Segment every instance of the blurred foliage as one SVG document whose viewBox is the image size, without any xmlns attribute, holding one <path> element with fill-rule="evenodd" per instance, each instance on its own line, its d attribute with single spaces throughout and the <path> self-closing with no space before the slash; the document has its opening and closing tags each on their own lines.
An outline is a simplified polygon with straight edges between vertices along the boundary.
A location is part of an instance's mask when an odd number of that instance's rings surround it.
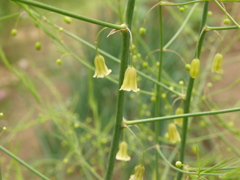
<svg viewBox="0 0 240 180">
<path fill-rule="evenodd" d="M 93 67 L 93 60 L 95 56 L 95 50 L 84 45 L 55 28 L 55 24 L 93 44 L 100 27 L 73 19 L 70 25 L 64 22 L 64 16 L 34 8 L 32 9 L 43 16 L 35 21 L 23 10 L 10 1 L 3 1 L 0 7 L 0 30 L 1 40 L 0 45 L 3 49 L 9 63 L 6 70 L 6 62 L 1 61 L 0 107 L 5 116 L 0 121 L 0 127 L 6 126 L 8 130 L 1 135 L 1 144 L 7 147 L 24 160 L 52 179 L 62 180 L 87 179 L 100 179 L 104 174 L 115 118 L 118 85 L 106 79 L 92 79 L 94 72 L 79 62 L 82 60 L 88 63 Z M 235 121 L 237 114 L 214 117 L 196 117 L 190 126 L 186 162 L 192 167 L 200 166 L 196 161 L 197 155 L 193 148 L 197 145 L 200 150 L 198 156 L 208 160 L 207 166 L 213 166 L 226 157 L 235 155 L 239 158 L 239 154 L 234 151 L 238 147 L 231 147 L 227 144 L 228 138 L 239 141 L 239 128 L 223 120 Z M 178 91 L 186 91 L 186 84 L 182 87 L 177 83 L 181 80 L 187 82 L 189 73 L 185 68 L 185 63 L 190 63 L 192 59 L 198 37 L 198 31 L 201 19 L 202 4 L 198 4 L 182 32 L 167 49 L 177 52 L 184 58 L 184 64 L 176 54 L 169 52 L 164 52 L 164 66 L 163 80 L 166 85 Z M 156 79 L 158 52 L 153 53 L 146 59 L 150 52 L 156 50 L 159 44 L 157 10 L 153 10 L 148 14 L 145 26 L 147 31 L 145 36 L 141 37 L 138 33 L 148 10 L 154 5 L 154 1 L 141 0 L 136 2 L 136 7 L 133 24 L 133 42 L 136 48 L 133 52 L 133 61 L 137 69 Z M 214 75 L 209 75 L 211 62 L 219 47 L 218 37 L 212 31 L 207 37 L 204 43 L 203 54 L 203 69 L 206 70 L 196 82 L 198 88 L 194 89 L 194 95 L 191 110 L 196 111 L 218 109 L 228 107 L 228 103 L 222 103 L 212 96 L 207 97 L 208 93 L 214 92 L 217 88 L 212 90 L 205 85 L 210 81 L 215 85 L 224 75 L 220 74 L 214 81 Z M 92 1 L 77 0 L 65 1 L 61 0 L 57 2 L 44 0 L 43 2 L 79 14 L 102 20 L 120 24 L 122 14 L 118 14 L 117 7 L 112 0 Z M 140 96 L 131 92 L 126 94 L 126 102 L 124 115 L 125 119 L 137 119 L 153 117 L 155 85 L 142 77 L 138 76 L 140 89 L 149 92 Z M 114 179 L 127 179 L 133 172 L 134 166 L 138 163 L 141 152 L 139 145 L 134 136 L 128 131 L 124 129 L 132 161 L 126 164 L 117 161 Z M 164 45 L 172 38 L 185 19 L 192 6 L 187 6 L 182 14 L 177 7 L 164 7 Z M 1 156 L 3 179 L 36 179 L 34 175 L 5 156 Z M 107 38 L 110 28 L 102 33 L 99 39 L 99 47 L 114 57 L 120 58 L 121 41 L 120 32 Z M 230 39 L 231 35 L 238 32 L 234 31 L 228 32 L 221 32 L 226 57 L 230 59 L 227 63 L 239 62 L 239 56 L 230 56 L 240 49 L 229 48 L 237 44 L 240 37 L 236 35 Z M 155 145 L 154 141 L 153 124 L 148 124 L 130 128 L 144 144 L 146 149 Z M 162 108 L 165 116 L 174 114 L 176 108 L 182 105 L 181 101 L 174 102 L 177 98 L 164 89 L 163 100 L 165 104 Z M 151 179 L 153 172 L 154 153 L 151 149 L 146 153 L 145 162 L 146 171 L 145 178 Z M 212 7 L 213 15 L 209 17 L 209 23 L 220 26 L 225 16 Z M 110 77 L 118 81 L 119 64 L 113 61 L 108 57 L 104 58 L 113 71 Z M 163 161 L 161 165 L 163 176 L 169 174 L 165 179 L 173 179 L 176 173 Z M 178 153 L 174 145 L 168 145 L 164 151 L 165 155 L 170 157 L 169 161 L 174 163 L 176 159 L 171 158 Z M 40 51 L 35 51 L 35 44 L 39 40 L 43 46 Z M 12 38 L 10 32 L 14 27 L 18 30 L 17 35 Z M 230 173 L 224 179 L 234 179 L 237 173 Z M 237 98 L 231 102 L 231 107 L 239 104 Z M 126 0 L 122 3 L 122 13 L 125 12 Z M 42 17 L 46 17 L 51 23 L 47 25 Z M 59 58 L 63 61 L 60 66 L 55 63 Z M 236 12 L 240 5 L 236 5 L 231 11 Z M 141 65 L 145 62 L 149 63 L 147 69 Z M 41 97 L 41 102 L 37 102 L 33 97 Z M 12 68 L 16 71 L 15 75 L 10 72 Z M 34 96 L 29 93 L 34 88 Z M 218 179 L 218 177 L 209 177 L 209 179 Z M 162 140 L 167 143 L 167 139 Z"/>
</svg>

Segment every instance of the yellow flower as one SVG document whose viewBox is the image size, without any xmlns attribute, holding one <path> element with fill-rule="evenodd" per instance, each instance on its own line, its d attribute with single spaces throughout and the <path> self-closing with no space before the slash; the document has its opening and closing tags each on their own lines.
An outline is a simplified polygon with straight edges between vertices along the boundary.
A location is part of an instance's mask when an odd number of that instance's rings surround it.
<svg viewBox="0 0 240 180">
<path fill-rule="evenodd" d="M 137 86 L 136 71 L 134 67 L 130 66 L 130 68 L 129 66 L 125 72 L 123 83 L 120 89 L 120 90 L 131 91 L 131 90 L 135 92 L 139 91 L 139 88 L 138 90 Z"/>
<path fill-rule="evenodd" d="M 217 72 L 217 73 L 221 72 L 222 68 L 222 64 L 223 58 L 222 54 L 218 53 L 217 53 L 214 58 L 214 61 L 212 65 L 212 72 Z"/>
<path fill-rule="evenodd" d="M 174 118 L 174 123 L 180 126 L 181 128 L 182 124 L 183 118 L 176 118 L 175 120 Z M 183 109 L 180 107 L 178 107 L 175 112 L 176 116 L 177 115 L 183 114 Z"/>
<path fill-rule="evenodd" d="M 119 150 L 116 156 L 116 158 L 117 160 L 128 161 L 131 159 L 129 155 L 128 157 L 127 150 L 128 146 L 126 142 L 124 141 L 122 142 L 121 142 L 119 146 Z"/>
<path fill-rule="evenodd" d="M 190 75 L 192 78 L 196 78 L 198 76 L 200 68 L 200 60 L 198 59 L 193 59 L 191 63 L 190 71 Z"/>
<path fill-rule="evenodd" d="M 97 55 L 94 60 L 94 63 L 96 68 L 95 73 L 93 77 L 102 78 L 105 76 L 106 76 L 112 72 L 112 70 L 107 68 L 107 67 L 105 63 L 104 57 L 100 55 Z"/>
<path fill-rule="evenodd" d="M 139 165 L 135 167 L 135 174 L 131 175 L 129 180 L 143 180 L 143 176 L 145 171 L 145 167 L 143 165 Z"/>
<path fill-rule="evenodd" d="M 180 142 L 181 140 L 180 136 L 178 132 L 175 124 L 173 123 L 169 123 L 168 126 L 168 131 L 165 135 L 165 136 L 170 142 L 174 144 L 175 143 Z"/>
</svg>

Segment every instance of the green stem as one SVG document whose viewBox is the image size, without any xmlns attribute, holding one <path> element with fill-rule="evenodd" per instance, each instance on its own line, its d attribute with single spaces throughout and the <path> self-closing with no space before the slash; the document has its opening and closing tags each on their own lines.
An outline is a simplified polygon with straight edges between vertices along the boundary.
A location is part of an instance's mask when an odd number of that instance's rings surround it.
<svg viewBox="0 0 240 180">
<path fill-rule="evenodd" d="M 35 169 L 31 166 L 16 156 L 3 147 L 1 146 L 0 145 L 0 150 L 2 151 L 18 162 L 28 169 L 35 174 L 41 178 L 45 180 L 49 180 L 49 178 L 48 178 Z"/>
<path fill-rule="evenodd" d="M 206 30 L 226 30 L 239 29 L 239 27 L 235 26 L 228 26 L 220 27 L 216 27 L 206 26 Z"/>
<path fill-rule="evenodd" d="M 207 111 L 203 112 L 191 113 L 176 115 L 168 116 L 164 117 L 160 117 L 150 118 L 138 120 L 133 120 L 125 121 L 124 124 L 129 125 L 141 124 L 153 122 L 160 121 L 164 121 L 174 119 L 180 118 L 193 117 L 204 116 L 209 115 L 213 115 L 227 113 L 235 112 L 240 111 L 240 107 L 236 108 L 226 109 L 214 111 Z"/>
<path fill-rule="evenodd" d="M 120 19 L 120 22 L 123 23 L 124 21 L 124 17 L 122 11 L 122 5 L 121 0 L 118 0 L 118 15 Z"/>
<path fill-rule="evenodd" d="M 197 3 L 201 2 L 205 2 L 208 0 L 195 0 L 193 1 L 186 2 L 180 3 L 173 3 L 169 2 L 165 1 L 167 2 L 162 2 L 161 5 L 166 6 L 181 6 Z"/>
<path fill-rule="evenodd" d="M 12 13 L 14 14 L 10 14 L 5 16 L 0 17 L 0 21 L 8 19 L 19 15 L 19 13 Z"/>
<path fill-rule="evenodd" d="M 11 0 L 14 1 L 30 5 L 36 7 L 40 8 L 54 12 L 61 14 L 84 21 L 95 24 L 111 28 L 121 30 L 119 29 L 124 29 L 123 26 L 119 25 L 112 24 L 107 22 L 102 22 L 104 21 L 97 20 L 83 16 L 76 14 L 73 13 L 65 10 L 54 7 L 46 4 L 34 1 L 24 0 Z"/>
<path fill-rule="evenodd" d="M 97 55 L 99 55 L 98 46 L 98 38 L 103 31 L 109 27 L 105 27 L 101 29 L 98 33 L 95 40 L 96 54 Z"/>
<path fill-rule="evenodd" d="M 197 3 L 211 1 L 209 0 L 193 0 L 195 1 L 191 1 L 180 3 L 174 3 L 166 1 L 160 3 L 160 5 L 167 6 L 182 6 L 186 5 L 193 4 Z M 221 0 L 221 2 L 228 2 L 233 0 Z M 235 2 L 239 2 L 239 0 L 235 0 L 237 1 L 233 1 Z"/>
<path fill-rule="evenodd" d="M 115 158 L 117 151 L 120 137 L 122 129 L 123 112 L 124 100 L 124 96 L 125 92 L 123 91 L 119 91 L 118 93 L 117 108 L 116 121 L 114 127 L 113 137 L 112 141 L 109 155 L 108 159 L 107 168 L 104 180 L 111 180 L 112 178 L 114 166 Z M 123 82 L 124 76 L 125 71 L 128 65 L 129 54 L 130 40 L 130 35 L 128 30 L 122 32 L 122 53 L 120 67 L 119 81 L 119 85 L 118 89 L 120 88 Z M 125 24 L 129 27 L 127 28 L 131 29 L 131 26 L 133 13 L 135 2 L 135 0 L 128 0 L 127 11 L 126 10 Z"/>
<path fill-rule="evenodd" d="M 198 43 L 196 51 L 195 58 L 199 59 L 200 57 L 201 50 L 205 33 L 206 32 L 204 29 L 206 25 L 209 2 L 205 2 L 202 16 L 202 20 L 199 33 L 200 34 L 200 38 Z M 180 160 L 183 164 L 184 162 L 185 150 L 186 140 L 188 128 L 188 117 L 184 117 L 183 121 L 182 130 L 181 140 L 180 155 Z M 189 113 L 190 103 L 191 101 L 192 91 L 194 83 L 194 79 L 190 77 L 189 80 L 186 97 L 186 99 L 184 103 L 184 114 Z M 177 180 L 181 180 L 182 178 L 182 173 L 178 173 L 177 176 Z"/>
<path fill-rule="evenodd" d="M 162 11 L 162 7 L 160 4 L 159 9 L 159 51 L 159 65 L 157 81 L 161 83 L 163 58 L 163 24 Z M 155 143 L 157 144 L 161 143 L 158 138 L 160 134 L 161 138 L 164 134 L 164 126 L 165 122 L 155 122 L 154 126 L 155 128 Z M 159 116 L 161 113 L 161 96 L 162 88 L 159 86 L 157 86 L 156 89 L 156 97 L 155 112 L 155 116 Z M 155 151 L 155 176 L 156 180 L 159 180 L 160 176 L 159 175 L 159 155 L 157 151 Z"/>
</svg>

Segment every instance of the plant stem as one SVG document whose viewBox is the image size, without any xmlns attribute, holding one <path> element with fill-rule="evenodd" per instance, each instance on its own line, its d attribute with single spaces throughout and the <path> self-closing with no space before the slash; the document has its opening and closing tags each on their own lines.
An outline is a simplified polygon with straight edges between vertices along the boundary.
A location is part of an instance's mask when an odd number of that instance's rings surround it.
<svg viewBox="0 0 240 180">
<path fill-rule="evenodd" d="M 193 1 L 186 2 L 180 3 L 175 3 L 169 2 L 165 1 L 167 2 L 162 2 L 161 5 L 166 6 L 182 6 L 196 3 L 208 1 L 206 0 L 195 0 Z"/>
<path fill-rule="evenodd" d="M 205 31 L 204 29 L 206 24 L 209 2 L 205 2 L 202 16 L 202 20 L 199 32 L 200 36 L 195 55 L 195 58 L 199 59 L 200 58 L 201 50 L 205 33 Z M 180 158 L 179 160 L 183 163 L 184 163 L 184 159 L 185 151 L 186 140 L 188 128 L 188 117 L 184 117 L 183 121 L 182 130 L 181 141 L 180 154 Z M 194 79 L 190 77 L 189 80 L 186 97 L 186 99 L 184 103 L 184 114 L 189 113 L 190 101 L 191 101 L 192 91 L 194 83 Z M 177 176 L 177 180 L 181 180 L 182 178 L 182 173 L 178 172 Z"/>
<path fill-rule="evenodd" d="M 166 1 L 162 2 L 161 1 L 161 5 L 166 6 L 182 6 L 192 4 L 203 2 L 206 2 L 210 0 L 193 0 L 195 1 L 191 1 L 180 3 L 174 3 Z M 222 2 L 228 2 L 233 0 L 219 0 Z M 235 2 L 239 2 L 239 0 L 235 0 L 237 1 L 233 1 Z"/>
<path fill-rule="evenodd" d="M 11 18 L 19 15 L 19 13 L 12 13 L 14 14 L 10 14 L 5 16 L 0 17 L 0 21 L 5 20 L 9 18 Z"/>
<path fill-rule="evenodd" d="M 117 108 L 116 121 L 114 127 L 113 137 L 112 141 L 109 155 L 108 159 L 107 168 L 104 180 L 111 180 L 112 178 L 113 171 L 114 167 L 115 158 L 117 151 L 120 137 L 122 129 L 123 112 L 124 100 L 124 96 L 125 92 L 123 91 L 119 91 L 118 93 Z M 121 86 L 123 82 L 125 70 L 126 70 L 128 64 L 129 54 L 130 40 L 130 36 L 129 31 L 123 31 L 122 34 L 122 53 L 120 66 L 119 83 L 118 90 Z M 133 13 L 135 2 L 135 0 L 128 0 L 127 11 L 126 10 L 125 23 L 131 30 L 131 26 Z"/>
<path fill-rule="evenodd" d="M 239 27 L 235 26 L 230 26 L 218 27 L 214 27 L 208 26 L 207 25 L 206 30 L 226 30 L 239 29 Z"/>
<path fill-rule="evenodd" d="M 163 58 L 163 24 L 162 11 L 162 7 L 160 4 L 159 9 L 159 51 L 159 65 L 157 81 L 161 83 Z M 160 116 L 161 112 L 161 96 L 162 88 L 159 86 L 157 86 L 156 89 L 156 96 L 155 113 L 155 117 L 158 116 Z M 158 139 L 159 135 L 162 137 L 164 133 L 164 125 L 167 123 L 163 122 L 155 122 L 154 126 L 155 130 L 155 143 L 158 144 L 160 143 L 161 144 Z M 156 180 L 159 180 L 159 159 L 159 155 L 157 151 L 155 151 L 155 176 Z"/>
<path fill-rule="evenodd" d="M 41 178 L 45 180 L 49 180 L 49 178 L 48 178 L 35 169 L 31 166 L 16 156 L 3 147 L 1 146 L 0 145 L 0 150 L 2 151 L 18 162 L 28 169 L 35 174 Z"/>
<path fill-rule="evenodd" d="M 112 24 L 107 22 L 102 22 L 104 21 L 97 20 L 83 16 L 76 14 L 73 13 L 65 10 L 54 7 L 46 4 L 34 1 L 24 0 L 11 0 L 14 1 L 30 5 L 36 7 L 51 11 L 56 13 L 63 14 L 63 15 L 78 19 L 84 21 L 95 24 L 111 28 L 121 30 L 119 29 L 124 29 L 123 26 L 119 25 Z"/>
<path fill-rule="evenodd" d="M 176 115 L 169 116 L 163 117 L 147 118 L 148 119 L 133 120 L 125 121 L 124 124 L 127 125 L 131 125 L 147 123 L 159 121 L 164 121 L 174 119 L 180 118 L 193 117 L 204 116 L 208 115 L 212 115 L 228 113 L 240 111 L 240 107 L 236 108 L 234 108 L 221 110 L 213 111 L 207 111 L 203 112 L 191 113 Z"/>
</svg>

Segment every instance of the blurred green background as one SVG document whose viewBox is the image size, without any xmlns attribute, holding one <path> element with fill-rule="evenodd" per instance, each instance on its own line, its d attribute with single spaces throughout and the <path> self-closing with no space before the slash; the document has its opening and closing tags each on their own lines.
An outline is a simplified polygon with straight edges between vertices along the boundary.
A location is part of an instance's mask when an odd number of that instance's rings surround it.
<svg viewBox="0 0 240 180">
<path fill-rule="evenodd" d="M 35 21 L 21 8 L 10 1 L 2 0 L 0 8 L 0 44 L 10 65 L 8 69 L 5 62 L 0 61 L 0 108 L 4 115 L 0 120 L 0 127 L 7 127 L 7 131 L 1 134 L 0 139 L 1 144 L 12 152 L 50 178 L 59 180 L 92 179 L 101 179 L 105 171 L 107 158 L 112 134 L 112 129 L 115 119 L 116 104 L 118 85 L 106 79 L 92 79 L 94 71 L 83 65 L 80 61 L 88 62 L 93 68 L 93 60 L 95 56 L 95 50 L 79 42 L 53 27 L 54 24 L 94 45 L 95 38 L 101 27 L 74 19 L 69 24 L 64 21 L 64 16 L 35 8 L 32 9 L 43 16 Z M 209 74 L 212 58 L 219 49 L 219 41 L 217 35 L 212 32 L 207 34 L 203 49 L 202 60 L 203 73 L 196 83 L 198 88 L 194 90 L 194 96 L 193 111 L 208 110 L 201 98 L 212 92 L 223 88 L 223 92 L 208 99 L 216 109 L 235 107 L 239 106 L 239 90 L 238 78 L 240 74 L 237 68 L 239 64 L 239 32 L 232 30 L 228 32 L 221 32 L 223 51 L 226 60 L 223 75 L 215 75 Z M 158 52 L 154 53 L 146 60 L 146 56 L 152 51 L 159 48 L 158 25 L 158 14 L 157 9 L 150 12 L 146 18 L 147 35 L 143 37 L 138 35 L 138 30 L 142 25 L 146 14 L 156 1 L 138 0 L 136 4 L 132 31 L 133 35 L 133 42 L 136 48 L 133 52 L 134 65 L 139 70 L 156 79 Z M 41 2 L 67 10 L 74 13 L 109 22 L 121 24 L 127 1 L 95 0 L 89 1 L 79 0 L 42 1 Z M 224 143 L 205 134 L 216 134 L 211 128 L 206 128 L 208 120 L 203 117 L 191 124 L 190 136 L 187 161 L 196 167 L 196 154 L 190 149 L 197 143 L 201 150 L 201 155 L 209 159 L 210 163 L 214 164 L 216 160 L 209 158 L 213 155 L 220 159 L 226 155 L 226 151 L 221 149 Z M 154 103 L 151 99 L 154 95 L 155 88 L 154 84 L 139 76 L 139 89 L 149 92 L 136 94 L 131 92 L 126 93 L 126 100 L 124 118 L 129 119 L 153 117 Z M 182 32 L 168 48 L 181 54 L 186 63 L 190 63 L 193 57 L 198 37 L 198 31 L 201 20 L 202 4 L 198 4 Z M 164 52 L 164 83 L 178 91 L 185 90 L 189 72 L 184 69 L 185 65 L 175 53 Z M 172 38 L 186 18 L 192 7 L 188 5 L 183 13 L 179 12 L 178 7 L 164 7 L 164 45 Z M 126 163 L 117 162 L 114 179 L 128 179 L 139 159 L 141 154 L 141 149 L 131 133 L 126 131 L 126 138 L 129 143 L 129 151 L 133 161 Z M 0 158 L 4 180 L 13 179 L 20 180 L 37 179 L 37 177 L 19 164 L 2 153 Z M 119 32 L 107 38 L 110 29 L 103 31 L 99 38 L 99 48 L 119 59 L 121 51 L 121 33 Z M 132 129 L 147 148 L 154 145 L 154 136 L 152 124 L 139 125 L 140 130 L 133 127 Z M 223 25 L 224 15 L 215 5 L 211 4 L 208 23 L 213 26 Z M 179 101 L 172 105 L 176 97 L 164 90 L 166 97 L 163 108 L 164 115 L 173 115 L 176 108 L 181 105 Z M 153 173 L 154 151 L 150 150 L 146 157 L 146 179 L 151 178 Z M 118 81 L 119 64 L 113 61 L 109 57 L 105 57 L 107 65 L 113 71 L 110 77 Z M 233 5 L 229 3 L 225 5 L 239 21 L 238 11 L 239 5 Z M 42 45 L 41 50 L 37 51 L 34 44 L 39 41 Z M 39 24 L 43 25 L 53 36 L 47 35 Z M 11 31 L 14 27 L 18 31 L 15 37 L 11 36 Z M 228 138 L 233 139 L 239 135 L 230 133 Z M 186 83 L 183 88 L 177 83 L 181 80 Z M 173 178 L 175 172 L 170 170 L 169 180 Z M 233 124 L 237 114 L 233 114 L 230 119 Z M 144 62 L 148 62 L 148 69 L 141 66 Z M 165 155 L 171 154 L 171 150 L 167 147 Z M 57 59 L 63 60 L 61 66 L 56 63 Z M 117 6 L 118 2 L 122 3 L 120 11 Z M 213 84 L 212 88 L 206 87 L 209 82 Z M 43 17 L 50 21 L 50 25 L 45 22 Z M 231 83 L 235 86 L 225 90 Z M 196 137 L 205 137 L 203 140 Z M 219 145 L 214 144 L 217 140 Z M 40 103 L 36 97 L 40 98 Z"/>
</svg>

